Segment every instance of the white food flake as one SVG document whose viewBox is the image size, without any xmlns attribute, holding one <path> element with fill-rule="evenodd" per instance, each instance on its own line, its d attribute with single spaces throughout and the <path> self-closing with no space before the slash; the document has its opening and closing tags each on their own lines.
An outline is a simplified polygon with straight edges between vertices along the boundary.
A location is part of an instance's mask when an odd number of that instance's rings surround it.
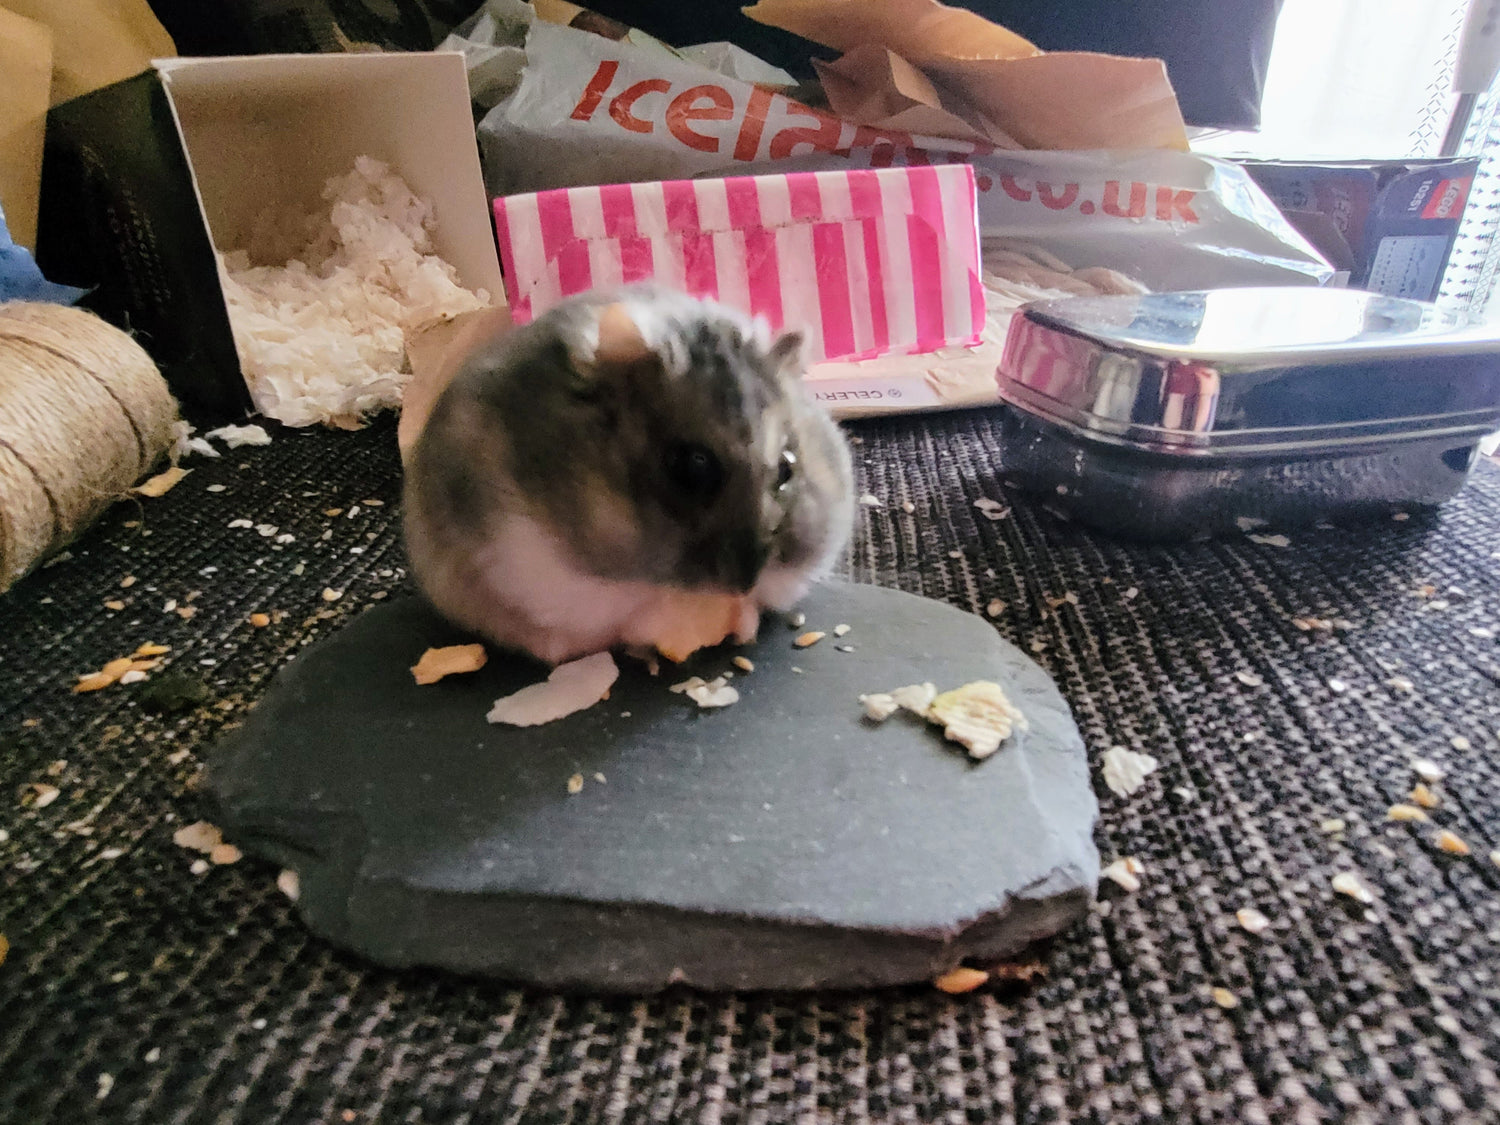
<svg viewBox="0 0 1500 1125">
<path fill-rule="evenodd" d="M 1263 545 L 1281 548 L 1289 547 L 1292 543 L 1287 536 L 1279 534 L 1269 535 L 1251 534 L 1247 537 L 1252 541 Z"/>
<path fill-rule="evenodd" d="M 835 637 L 843 637 L 851 631 L 851 627 L 847 624 L 837 624 L 832 631 Z"/>
<path fill-rule="evenodd" d="M 984 609 L 988 617 L 995 618 L 1004 612 L 1007 607 L 1007 603 L 1000 599 L 996 598 L 989 601 Z"/>
<path fill-rule="evenodd" d="M 1472 743 L 1467 737 L 1461 736 L 1455 736 L 1450 740 L 1450 744 L 1455 750 L 1466 751 L 1472 749 Z"/>
<path fill-rule="evenodd" d="M 1026 729 L 1028 724 L 1021 712 L 1010 702 L 999 685 L 989 681 L 976 681 L 933 698 L 927 710 L 928 720 L 945 727 L 945 737 L 966 747 L 972 758 L 983 759 L 993 754 L 1014 729 Z"/>
<path fill-rule="evenodd" d="M 1144 865 L 1134 857 L 1122 857 L 1107 865 L 1101 872 L 1101 877 L 1108 878 L 1126 891 L 1132 893 L 1140 889 L 1141 883 L 1140 876 L 1145 873 Z"/>
<path fill-rule="evenodd" d="M 584 784 L 584 776 L 580 773 L 575 773 L 568 778 L 566 784 L 566 790 L 569 795 L 576 795 L 582 791 Z"/>
<path fill-rule="evenodd" d="M 700 677 L 694 676 L 686 680 L 671 686 L 669 690 L 684 694 L 702 709 L 707 709 L 727 706 L 739 701 L 739 692 L 727 683 L 727 676 L 720 676 L 711 681 L 705 681 Z"/>
<path fill-rule="evenodd" d="M 1429 784 L 1435 784 L 1443 780 L 1445 776 L 1445 771 L 1433 761 L 1426 759 L 1418 759 L 1411 762 L 1411 767 L 1421 780 Z"/>
<path fill-rule="evenodd" d="M 618 676 L 618 667 L 610 653 L 604 651 L 555 667 L 545 682 L 530 685 L 510 695 L 497 699 L 486 717 L 489 722 L 518 726 L 530 726 L 548 723 L 588 708 L 602 700 Z"/>
<path fill-rule="evenodd" d="M 1264 932 L 1270 925 L 1270 920 L 1264 913 L 1253 907 L 1240 908 L 1236 913 L 1236 918 L 1239 924 L 1244 930 L 1253 935 L 1258 935 Z"/>
<path fill-rule="evenodd" d="M 890 693 L 871 693 L 859 695 L 859 701 L 863 706 L 867 718 L 881 723 L 901 708 Z"/>
<path fill-rule="evenodd" d="M 276 885 L 289 901 L 296 902 L 300 896 L 300 877 L 294 869 L 283 869 L 279 874 L 276 881 Z"/>
<path fill-rule="evenodd" d="M 860 496 L 859 501 L 860 505 L 873 508 L 884 507 L 883 502 L 877 497 L 869 493 L 865 493 Z"/>
<path fill-rule="evenodd" d="M 1226 1010 L 1230 1010 L 1239 1007 L 1239 999 L 1230 989 L 1220 986 L 1212 989 L 1211 995 L 1215 1004 Z"/>
<path fill-rule="evenodd" d="M 1263 678 L 1257 673 L 1242 670 L 1235 673 L 1236 679 L 1245 686 L 1252 687 L 1262 686 L 1264 682 Z"/>
<path fill-rule="evenodd" d="M 208 432 L 204 437 L 223 441 L 227 448 L 232 449 L 244 446 L 265 446 L 271 444 L 271 436 L 261 425 L 227 425 Z"/>
<path fill-rule="evenodd" d="M 895 689 L 889 694 L 898 706 L 925 718 L 928 717 L 930 707 L 937 694 L 936 686 L 929 682 L 914 684 Z"/>
<path fill-rule="evenodd" d="M 1158 768 L 1158 760 L 1152 756 L 1132 751 L 1120 746 L 1114 746 L 1103 754 L 1102 773 L 1106 786 L 1118 796 L 1130 796 L 1143 786 L 1147 776 Z"/>
<path fill-rule="evenodd" d="M 1375 901 L 1374 895 L 1363 883 L 1357 875 L 1351 872 L 1342 872 L 1335 875 L 1332 879 L 1331 884 L 1334 891 L 1367 905 Z"/>
</svg>

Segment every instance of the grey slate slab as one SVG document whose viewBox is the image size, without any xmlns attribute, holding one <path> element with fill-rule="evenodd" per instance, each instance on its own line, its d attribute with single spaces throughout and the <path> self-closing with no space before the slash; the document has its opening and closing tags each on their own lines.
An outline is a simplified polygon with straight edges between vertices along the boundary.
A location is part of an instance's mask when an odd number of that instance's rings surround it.
<svg viewBox="0 0 1500 1125">
<path fill-rule="evenodd" d="M 494 699 L 545 677 L 542 665 L 497 652 L 482 671 L 418 688 L 407 670 L 427 647 L 467 641 L 415 598 L 381 605 L 298 657 L 210 761 L 208 793 L 216 823 L 247 851 L 299 871 L 302 920 L 327 940 L 386 966 L 431 966 L 546 985 L 613 991 L 651 991 L 679 981 L 707 989 L 853 988 L 927 980 L 963 960 L 999 960 L 1067 926 L 1088 908 L 1100 867 L 1091 832 L 1097 815 L 1083 744 L 1063 698 L 1042 670 L 979 617 L 897 591 L 830 581 L 805 600 L 806 627 L 830 631 L 822 643 L 799 651 L 784 617 L 767 616 L 754 646 L 714 649 L 655 677 L 626 656 L 609 700 L 551 725 L 520 729 L 485 722 Z M 942 690 L 979 678 L 999 681 L 1031 722 L 992 758 L 975 764 L 937 728 L 902 713 L 877 726 L 864 719 L 857 695 L 929 679 Z M 737 651 L 755 660 L 755 672 L 735 676 L 740 702 L 705 712 L 667 686 L 692 674 L 718 675 Z M 583 773 L 584 790 L 570 796 L 566 780 Z M 830 634 L 839 622 L 853 626 L 843 639 Z"/>
</svg>

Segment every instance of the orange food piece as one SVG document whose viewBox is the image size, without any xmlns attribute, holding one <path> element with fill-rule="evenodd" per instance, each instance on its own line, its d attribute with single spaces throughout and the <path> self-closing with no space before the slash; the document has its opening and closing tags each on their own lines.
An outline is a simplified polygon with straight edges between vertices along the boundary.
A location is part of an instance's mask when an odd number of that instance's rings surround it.
<svg viewBox="0 0 1500 1125">
<path fill-rule="evenodd" d="M 438 682 L 446 676 L 474 672 L 483 667 L 487 661 L 487 654 L 482 644 L 471 644 L 440 647 L 427 649 L 411 669 L 415 682 L 419 685 L 427 685 Z"/>
<path fill-rule="evenodd" d="M 950 994 L 960 994 L 973 991 L 987 982 L 990 978 L 990 974 L 982 970 L 966 967 L 958 967 L 935 979 L 933 983 L 940 990 Z"/>
<path fill-rule="evenodd" d="M 700 649 L 715 646 L 732 637 L 742 640 L 752 639 L 759 612 L 751 599 L 743 595 L 690 591 L 673 591 L 659 599 L 644 618 L 636 623 L 636 634 L 640 641 L 655 648 L 664 658 L 680 664 Z"/>
</svg>

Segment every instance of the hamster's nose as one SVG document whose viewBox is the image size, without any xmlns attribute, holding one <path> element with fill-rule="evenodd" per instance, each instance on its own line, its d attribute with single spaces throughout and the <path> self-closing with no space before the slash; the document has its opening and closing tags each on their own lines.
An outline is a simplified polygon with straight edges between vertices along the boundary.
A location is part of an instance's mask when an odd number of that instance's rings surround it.
<svg viewBox="0 0 1500 1125">
<path fill-rule="evenodd" d="M 747 592 L 754 587 L 769 556 L 769 547 L 753 531 L 732 537 L 722 546 L 720 558 L 720 572 L 727 584 L 737 592 Z"/>
</svg>

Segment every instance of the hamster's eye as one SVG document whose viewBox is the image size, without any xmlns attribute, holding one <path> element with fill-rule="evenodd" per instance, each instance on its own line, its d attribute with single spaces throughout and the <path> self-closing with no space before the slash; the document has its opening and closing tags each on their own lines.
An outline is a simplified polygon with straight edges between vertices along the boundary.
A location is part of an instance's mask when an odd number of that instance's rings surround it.
<svg viewBox="0 0 1500 1125">
<path fill-rule="evenodd" d="M 693 443 L 679 443 L 668 449 L 664 462 L 665 471 L 671 482 L 686 494 L 698 500 L 707 501 L 716 497 L 723 485 L 725 474 L 723 466 L 717 456 L 704 446 Z"/>
<path fill-rule="evenodd" d="M 780 456 L 777 473 L 776 486 L 778 491 L 784 490 L 789 484 L 794 474 L 797 463 L 797 455 L 790 450 L 783 450 Z"/>
</svg>

